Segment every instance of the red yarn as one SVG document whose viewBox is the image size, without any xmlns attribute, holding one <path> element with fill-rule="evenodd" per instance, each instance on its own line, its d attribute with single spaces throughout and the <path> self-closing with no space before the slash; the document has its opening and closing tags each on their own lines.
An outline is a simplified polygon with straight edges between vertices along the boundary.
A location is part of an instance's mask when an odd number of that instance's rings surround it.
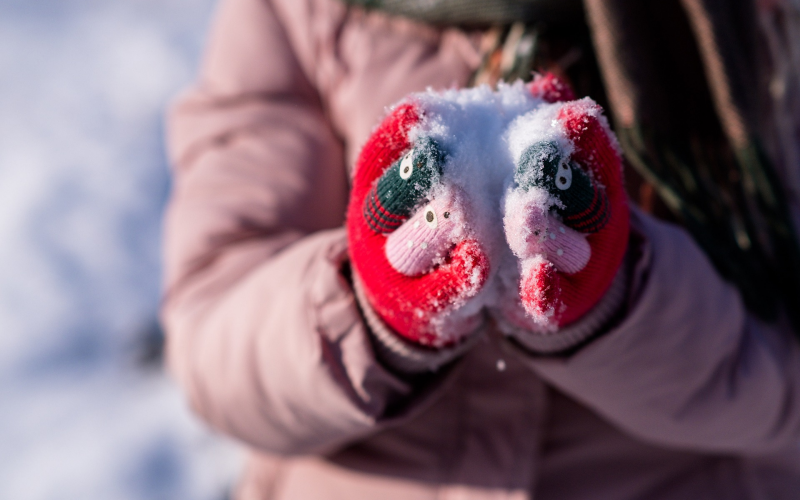
<svg viewBox="0 0 800 500">
<path fill-rule="evenodd" d="M 539 317 L 552 316 L 556 315 L 560 297 L 560 291 L 558 279 L 558 273 L 552 263 L 544 260 L 533 265 L 523 277 L 520 286 L 520 297 L 527 310 Z"/>
<path fill-rule="evenodd" d="M 528 84 L 528 88 L 533 96 L 541 99 L 549 103 L 570 101 L 576 98 L 573 90 L 570 85 L 560 79 L 551 73 L 544 73 L 546 74 L 536 76 L 532 82 Z"/>
</svg>

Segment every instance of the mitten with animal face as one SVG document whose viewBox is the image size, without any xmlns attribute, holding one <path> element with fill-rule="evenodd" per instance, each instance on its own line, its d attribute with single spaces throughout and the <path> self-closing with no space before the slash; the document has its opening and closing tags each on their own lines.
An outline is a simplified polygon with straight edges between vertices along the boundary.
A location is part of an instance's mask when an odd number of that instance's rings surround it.
<svg viewBox="0 0 800 500">
<path fill-rule="evenodd" d="M 421 123 L 425 112 L 422 104 L 412 100 L 398 106 L 375 131 L 363 149 L 356 165 L 347 223 L 352 263 L 369 303 L 381 319 L 398 334 L 410 341 L 429 347 L 442 347 L 456 344 L 475 331 L 483 323 L 483 313 L 479 310 L 464 313 L 464 307 L 482 288 L 489 273 L 489 260 L 479 243 L 464 231 L 464 198 L 444 181 L 447 153 L 436 140 L 426 135 Z"/>
<path fill-rule="evenodd" d="M 597 304 L 612 284 L 627 249 L 629 211 L 623 185 L 621 160 L 614 140 L 599 107 L 589 99 L 555 104 L 522 117 L 510 128 L 509 135 L 516 167 L 512 185 L 505 202 L 504 221 L 507 241 L 514 254 L 520 259 L 519 303 L 525 311 L 512 312 L 514 305 L 505 305 L 505 316 L 518 325 L 544 331 L 553 331 L 577 321 Z"/>
</svg>

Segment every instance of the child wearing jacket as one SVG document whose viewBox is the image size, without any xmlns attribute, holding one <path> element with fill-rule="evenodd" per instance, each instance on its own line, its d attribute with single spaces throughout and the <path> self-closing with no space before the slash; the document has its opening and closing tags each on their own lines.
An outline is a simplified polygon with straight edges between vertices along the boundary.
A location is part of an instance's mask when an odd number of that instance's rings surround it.
<svg viewBox="0 0 800 500">
<path fill-rule="evenodd" d="M 337 0 L 222 0 L 198 84 L 178 100 L 170 115 L 169 140 L 175 179 L 166 225 L 166 295 L 163 308 L 169 365 L 196 411 L 214 428 L 243 442 L 251 454 L 235 496 L 239 499 L 578 499 L 795 498 L 800 489 L 800 347 L 785 322 L 764 322 L 748 312 L 737 289 L 721 277 L 686 231 L 628 207 L 614 173 L 621 170 L 614 143 L 597 111 L 571 110 L 572 96 L 551 96 L 565 89 L 551 80 L 524 87 L 538 104 L 566 110 L 556 117 L 575 149 L 571 156 L 606 193 L 612 216 L 597 232 L 613 254 L 600 262 L 604 277 L 559 299 L 569 307 L 548 313 L 551 297 L 539 292 L 561 276 L 559 266 L 522 272 L 507 298 L 455 321 L 438 321 L 439 315 L 476 298 L 496 267 L 488 242 L 458 244 L 435 269 L 421 273 L 441 278 L 422 285 L 400 272 L 387 277 L 383 230 L 372 231 L 365 206 L 379 177 L 418 150 L 420 117 L 437 113 L 412 93 L 463 87 L 482 63 L 481 31 L 432 26 L 382 12 L 347 6 Z M 427 303 L 425 321 L 414 321 L 414 312 Z M 607 254 L 593 246 L 590 260 Z M 570 118 L 592 121 L 585 130 Z"/>
</svg>

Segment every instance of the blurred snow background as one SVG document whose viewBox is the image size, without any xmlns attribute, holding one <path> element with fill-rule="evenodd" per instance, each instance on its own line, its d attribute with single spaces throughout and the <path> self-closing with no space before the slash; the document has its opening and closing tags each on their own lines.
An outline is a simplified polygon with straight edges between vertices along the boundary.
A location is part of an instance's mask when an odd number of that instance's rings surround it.
<svg viewBox="0 0 800 500">
<path fill-rule="evenodd" d="M 159 332 L 155 322 L 159 297 L 159 257 L 161 216 L 169 186 L 163 139 L 163 111 L 170 98 L 193 78 L 214 0 L 0 0 L 0 498 L 22 500 L 223 499 L 240 467 L 240 456 L 232 445 L 210 434 L 189 412 L 180 392 L 163 372 L 157 359 Z"/>
</svg>

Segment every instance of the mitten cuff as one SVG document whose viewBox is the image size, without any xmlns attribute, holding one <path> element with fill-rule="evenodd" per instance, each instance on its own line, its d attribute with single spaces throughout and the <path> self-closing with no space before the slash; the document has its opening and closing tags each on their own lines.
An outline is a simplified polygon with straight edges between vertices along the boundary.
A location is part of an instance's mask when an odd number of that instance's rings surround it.
<svg viewBox="0 0 800 500">
<path fill-rule="evenodd" d="M 353 284 L 356 297 L 365 321 L 371 332 L 376 357 L 387 366 L 402 373 L 415 374 L 435 371 L 459 357 L 472 347 L 480 336 L 479 332 L 485 327 L 482 325 L 470 334 L 462 341 L 456 345 L 437 349 L 423 347 L 406 340 L 388 327 L 375 311 L 366 297 L 363 286 L 357 272 L 353 271 Z"/>
<path fill-rule="evenodd" d="M 499 324 L 501 331 L 531 352 L 539 354 L 557 354 L 567 352 L 585 343 L 603 332 L 608 326 L 612 319 L 620 312 L 626 301 L 628 294 L 630 274 L 630 267 L 626 257 L 619 269 L 609 288 L 600 301 L 585 315 L 581 319 L 554 332 L 536 332 L 524 329 L 501 320 Z"/>
</svg>

